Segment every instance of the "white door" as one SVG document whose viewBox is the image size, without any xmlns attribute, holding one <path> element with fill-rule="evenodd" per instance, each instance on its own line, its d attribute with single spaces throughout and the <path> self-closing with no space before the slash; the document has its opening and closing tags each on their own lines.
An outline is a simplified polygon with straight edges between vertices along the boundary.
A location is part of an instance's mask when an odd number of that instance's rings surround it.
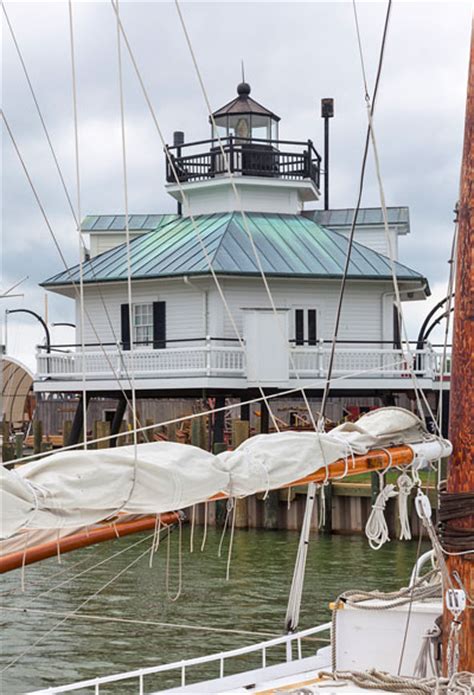
<svg viewBox="0 0 474 695">
<path fill-rule="evenodd" d="M 248 382 L 258 382 L 270 385 L 286 385 L 289 378 L 288 309 L 277 309 L 277 317 L 273 310 L 261 309 L 244 309 L 244 335 L 246 346 L 247 374 Z"/>
</svg>

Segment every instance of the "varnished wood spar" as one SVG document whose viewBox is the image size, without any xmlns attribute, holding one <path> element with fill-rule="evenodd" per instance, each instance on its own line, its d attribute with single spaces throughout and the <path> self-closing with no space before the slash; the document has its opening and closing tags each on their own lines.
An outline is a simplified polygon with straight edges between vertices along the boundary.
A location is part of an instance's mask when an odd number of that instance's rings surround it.
<svg viewBox="0 0 474 695">
<path fill-rule="evenodd" d="M 142 531 L 154 528 L 157 516 L 149 516 L 138 520 L 126 522 L 119 522 L 114 526 L 109 525 L 103 528 L 93 529 L 87 533 L 74 534 L 53 542 L 36 546 L 27 550 L 25 555 L 22 551 L 7 555 L 0 559 L 0 573 L 42 560 L 57 554 L 58 550 L 63 553 L 115 538 L 117 535 L 121 537 Z M 408 446 L 399 446 L 384 450 L 371 450 L 368 454 L 355 456 L 353 461 L 351 457 L 346 461 L 342 459 L 330 464 L 328 480 L 332 480 L 343 477 L 346 472 L 346 477 L 372 471 L 388 469 L 392 466 L 409 465 L 413 460 L 413 450 Z M 326 478 L 326 471 L 324 467 L 311 474 L 280 487 L 283 489 L 300 485 L 305 485 L 310 482 L 323 483 Z M 162 523 L 166 525 L 177 521 L 177 512 L 161 514 Z M 212 501 L 225 499 L 229 496 L 225 493 L 219 493 L 209 499 Z"/>
<path fill-rule="evenodd" d="M 453 454 L 449 462 L 447 480 L 447 493 L 474 492 L 474 441 L 473 430 L 474 400 L 474 199 L 474 26 L 472 33 L 465 126 L 458 227 L 456 278 L 456 293 L 454 317 L 449 434 L 453 447 Z M 460 649 L 458 670 L 474 672 L 474 610 L 468 607 L 463 613 L 460 635 Z M 467 591 L 472 595 L 474 583 L 474 556 L 473 554 L 447 557 L 447 565 L 451 578 L 457 572 Z M 449 525 L 455 529 L 474 529 L 474 514 L 463 518 L 450 520 Z M 445 606 L 444 613 L 443 650 L 445 660 L 447 654 L 449 630 L 452 616 Z"/>
<path fill-rule="evenodd" d="M 11 553 L 0 558 L 0 573 L 4 573 L 54 556 L 58 553 L 62 554 L 95 544 L 147 530 L 154 529 L 156 522 L 156 516 L 152 515 L 130 521 L 124 521 L 98 528 L 94 528 L 88 531 L 69 535 L 55 541 L 41 544 L 27 549 L 26 552 L 22 551 Z M 166 526 L 178 522 L 178 512 L 161 514 L 161 524 Z"/>
<path fill-rule="evenodd" d="M 404 446 L 391 447 L 385 450 L 374 449 L 366 454 L 354 456 L 354 461 L 351 456 L 346 460 L 340 459 L 330 464 L 328 472 L 328 481 L 374 471 L 387 469 L 393 466 L 409 465 L 413 461 L 414 455 L 412 450 L 409 446 L 403 445 Z M 327 473 L 324 466 L 313 473 L 282 486 L 278 489 L 284 489 L 300 485 L 305 485 L 311 482 L 321 483 L 325 481 Z M 223 499 L 229 496 L 225 493 L 219 493 L 209 499 L 213 500 Z"/>
</svg>

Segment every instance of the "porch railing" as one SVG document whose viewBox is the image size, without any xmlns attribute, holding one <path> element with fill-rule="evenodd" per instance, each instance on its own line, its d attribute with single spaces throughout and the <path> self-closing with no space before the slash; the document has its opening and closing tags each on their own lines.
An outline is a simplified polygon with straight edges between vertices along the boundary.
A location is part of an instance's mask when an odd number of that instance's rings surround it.
<svg viewBox="0 0 474 695">
<path fill-rule="evenodd" d="M 47 353 L 44 347 L 39 347 L 37 355 L 37 379 L 78 380 L 84 372 L 87 380 L 102 379 L 129 378 L 132 374 L 138 378 L 193 377 L 229 377 L 245 379 L 247 375 L 245 348 L 240 347 L 237 340 L 212 338 L 196 339 L 177 341 L 166 341 L 166 348 L 154 350 L 151 344 L 136 344 L 133 352 L 115 344 L 87 345 L 84 354 L 78 345 L 65 345 L 51 346 L 51 352 Z M 451 366 L 449 353 L 442 371 L 442 352 L 428 345 L 422 350 L 412 349 L 410 365 L 407 356 L 390 344 L 384 346 L 379 343 L 344 343 L 336 349 L 333 377 L 404 379 L 410 376 L 411 366 L 417 376 L 439 381 L 443 370 L 444 378 L 449 379 Z M 315 345 L 288 345 L 289 373 L 290 378 L 316 379 L 325 377 L 329 366 L 331 347 L 327 341 L 321 341 Z"/>
<path fill-rule="evenodd" d="M 129 378 L 131 374 L 139 378 L 147 377 L 198 376 L 245 376 L 244 353 L 241 348 L 228 345 L 215 344 L 214 339 L 185 341 L 183 345 L 156 350 L 146 346 L 136 346 L 133 351 L 120 349 L 115 346 L 87 347 L 85 351 L 68 351 L 66 346 L 52 347 L 51 353 L 39 352 L 37 356 L 37 374 L 38 378 L 79 379 L 84 372 L 86 379 Z"/>
</svg>

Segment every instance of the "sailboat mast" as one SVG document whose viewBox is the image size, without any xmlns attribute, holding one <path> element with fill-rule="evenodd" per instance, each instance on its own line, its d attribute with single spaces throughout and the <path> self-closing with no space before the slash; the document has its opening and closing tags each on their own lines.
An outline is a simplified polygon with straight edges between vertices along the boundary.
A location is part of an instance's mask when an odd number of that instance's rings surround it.
<svg viewBox="0 0 474 695">
<path fill-rule="evenodd" d="M 447 497 L 458 513 L 458 518 L 447 521 L 443 532 L 444 546 L 450 551 L 464 550 L 457 545 L 450 546 L 449 541 L 454 535 L 465 536 L 463 545 L 468 544 L 472 550 L 474 531 L 474 515 L 469 512 L 467 495 L 474 492 L 474 441 L 473 434 L 474 392 L 473 362 L 474 350 L 474 241 L 473 237 L 474 223 L 474 25 L 472 30 L 463 154 L 459 208 L 457 251 L 455 315 L 454 319 L 449 434 L 453 447 L 453 454 L 449 463 L 447 479 Z M 459 661 L 457 670 L 474 672 L 474 611 L 469 607 L 460 615 L 461 625 L 459 635 Z M 465 587 L 467 593 L 472 591 L 474 575 L 474 556 L 470 554 L 447 556 L 447 566 L 455 588 Z M 444 611 L 443 645 L 445 658 L 448 652 L 449 632 L 453 616 L 445 606 Z M 440 515 L 443 520 L 443 501 L 442 497 Z"/>
</svg>

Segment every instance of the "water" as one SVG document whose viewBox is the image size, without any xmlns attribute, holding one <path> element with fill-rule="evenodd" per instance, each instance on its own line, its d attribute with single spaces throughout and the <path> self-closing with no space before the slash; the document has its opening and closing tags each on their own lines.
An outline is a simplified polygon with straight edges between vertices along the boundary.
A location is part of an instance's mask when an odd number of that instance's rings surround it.
<svg viewBox="0 0 474 695">
<path fill-rule="evenodd" d="M 21 594 L 19 570 L 2 577 L 2 643 L 0 665 L 2 669 L 41 638 L 39 643 L 2 674 L 1 693 L 12 695 L 39 688 L 225 650 L 262 640 L 263 636 L 213 633 L 182 628 L 88 619 L 84 617 L 67 619 L 48 635 L 51 628 L 136 559 L 136 563 L 80 610 L 81 616 L 94 616 L 223 628 L 281 634 L 298 539 L 295 532 L 236 531 L 230 582 L 225 581 L 227 538 L 222 558 L 216 557 L 221 532 L 210 528 L 204 553 L 199 550 L 203 529 L 196 529 L 193 555 L 189 551 L 189 528 L 183 528 L 183 590 L 178 602 L 169 601 L 166 590 L 166 542 L 162 543 L 149 570 L 149 555 L 137 560 L 138 556 L 150 547 L 149 534 L 143 534 L 85 549 L 63 556 L 61 565 L 51 559 L 26 568 L 26 592 Z M 315 538 L 310 545 L 300 627 L 305 628 L 330 620 L 328 602 L 344 589 L 357 588 L 392 590 L 406 584 L 417 553 L 417 543 L 391 542 L 378 552 L 371 551 L 363 537 L 334 536 Z M 178 536 L 176 531 L 172 536 L 170 550 L 169 595 L 176 593 Z M 48 590 L 123 549 L 120 555 L 45 594 Z M 215 677 L 216 665 L 199 670 L 199 677 Z M 147 683 L 148 688 L 176 684 L 169 680 Z M 113 693 L 132 692 L 123 685 Z"/>
</svg>

